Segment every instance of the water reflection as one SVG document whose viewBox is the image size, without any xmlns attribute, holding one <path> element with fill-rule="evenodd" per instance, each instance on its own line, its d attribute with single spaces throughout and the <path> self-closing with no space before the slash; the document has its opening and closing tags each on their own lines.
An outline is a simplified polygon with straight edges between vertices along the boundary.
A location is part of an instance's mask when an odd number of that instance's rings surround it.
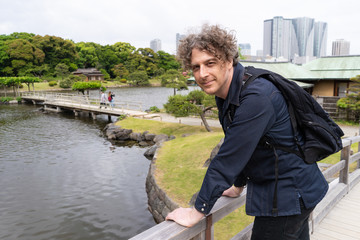
<svg viewBox="0 0 360 240">
<path fill-rule="evenodd" d="M 0 239 L 37 239 L 127 239 L 148 228 L 155 224 L 151 215 L 147 210 L 147 197 L 145 191 L 145 179 L 147 174 L 149 162 L 143 155 L 146 149 L 138 147 L 114 146 L 103 137 L 102 129 L 107 123 L 107 117 L 99 118 L 95 121 L 88 117 L 75 117 L 71 114 L 42 113 L 37 106 L 27 105 L 14 106 L 0 105 L 0 114 Z"/>
</svg>

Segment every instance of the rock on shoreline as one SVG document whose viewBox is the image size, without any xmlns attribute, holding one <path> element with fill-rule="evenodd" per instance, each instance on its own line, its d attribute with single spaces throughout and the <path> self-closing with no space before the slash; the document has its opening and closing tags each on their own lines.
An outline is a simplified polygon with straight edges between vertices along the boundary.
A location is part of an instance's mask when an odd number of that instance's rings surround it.
<svg viewBox="0 0 360 240">
<path fill-rule="evenodd" d="M 142 133 L 136 133 L 131 129 L 125 129 L 113 123 L 111 123 L 106 125 L 104 129 L 106 137 L 110 140 L 114 140 L 127 141 L 129 140 L 138 142 L 140 146 L 151 146 L 144 154 L 148 159 L 152 159 L 157 149 L 163 142 L 174 139 L 175 137 L 174 136 L 170 136 L 170 137 L 165 134 L 160 134 L 158 135 L 150 133 L 146 131 Z"/>
</svg>

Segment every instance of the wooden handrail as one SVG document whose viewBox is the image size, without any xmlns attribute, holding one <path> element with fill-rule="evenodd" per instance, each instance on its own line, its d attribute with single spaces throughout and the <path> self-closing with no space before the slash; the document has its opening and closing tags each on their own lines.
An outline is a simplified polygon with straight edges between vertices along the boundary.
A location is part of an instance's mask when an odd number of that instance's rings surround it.
<svg viewBox="0 0 360 240">
<path fill-rule="evenodd" d="M 100 105 L 100 99 L 98 98 L 91 98 L 86 95 L 81 95 L 64 93 L 44 92 L 24 92 L 20 95 L 24 98 L 36 98 L 40 100 L 51 102 L 58 101 L 62 101 L 70 103 L 79 104 L 85 104 Z M 114 108 L 128 109 L 132 109 L 140 111 L 142 111 L 142 104 L 141 102 L 133 101 L 125 101 L 115 100 L 113 103 L 115 107 Z M 106 103 L 109 104 L 109 102 Z"/>
<path fill-rule="evenodd" d="M 335 174 L 340 173 L 338 178 L 329 183 L 330 187 L 328 193 L 324 198 L 317 206 L 313 212 L 309 221 L 312 232 L 316 226 L 331 210 L 341 199 L 345 195 L 348 193 L 353 186 L 360 182 L 360 171 L 359 167 L 360 157 L 360 152 L 350 156 L 352 143 L 360 142 L 360 136 L 343 139 L 342 141 L 344 149 L 341 152 L 341 158 L 339 162 L 333 165 L 324 171 L 323 174 L 327 181 L 330 181 Z M 205 240 L 206 222 L 206 218 L 203 218 L 198 224 L 191 228 L 183 227 L 171 221 L 165 221 L 133 237 L 129 240 L 148 240 L 152 239 L 163 240 L 173 240 L 178 239 L 184 240 L 188 239 Z M 238 208 L 245 204 L 246 194 L 244 190 L 240 197 L 236 198 L 221 197 L 214 206 L 210 214 L 212 215 L 212 224 L 217 222 Z M 232 240 L 249 240 L 251 235 L 252 224 L 251 224 L 244 229 L 232 238 Z M 349 174 L 349 164 L 355 161 L 358 162 L 356 170 Z M 210 238 L 213 239 L 213 234 Z"/>
</svg>

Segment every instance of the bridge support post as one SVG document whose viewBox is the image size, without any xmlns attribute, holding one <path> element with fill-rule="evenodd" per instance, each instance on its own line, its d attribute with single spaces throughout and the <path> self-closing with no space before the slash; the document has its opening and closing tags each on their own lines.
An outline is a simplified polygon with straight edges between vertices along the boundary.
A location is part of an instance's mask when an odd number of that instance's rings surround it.
<svg viewBox="0 0 360 240">
<path fill-rule="evenodd" d="M 73 111 L 75 116 L 77 117 L 79 114 L 79 112 L 75 110 Z"/>
<path fill-rule="evenodd" d="M 339 182 L 347 185 L 347 191 L 348 193 L 350 189 L 349 184 L 349 164 L 350 156 L 351 144 L 351 140 L 349 146 L 344 147 L 341 152 L 341 160 L 345 160 L 345 165 L 343 169 L 339 172 Z"/>
<path fill-rule="evenodd" d="M 108 121 L 111 121 L 111 115 L 108 115 Z"/>
<path fill-rule="evenodd" d="M 91 113 L 92 118 L 95 120 L 96 120 L 96 114 L 95 113 Z"/>
<path fill-rule="evenodd" d="M 34 100 L 32 100 L 32 102 L 35 106 L 36 105 L 36 101 Z"/>
</svg>

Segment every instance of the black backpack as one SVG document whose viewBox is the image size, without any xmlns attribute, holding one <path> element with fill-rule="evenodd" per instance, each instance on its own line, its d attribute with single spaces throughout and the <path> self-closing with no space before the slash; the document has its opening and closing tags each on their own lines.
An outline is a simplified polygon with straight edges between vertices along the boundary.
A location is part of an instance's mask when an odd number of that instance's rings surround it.
<svg viewBox="0 0 360 240">
<path fill-rule="evenodd" d="M 341 138 L 344 134 L 340 127 L 334 122 L 313 97 L 296 83 L 285 78 L 278 74 L 264 69 L 256 68 L 250 66 L 245 68 L 245 74 L 249 76 L 242 88 L 243 91 L 252 81 L 259 77 L 262 77 L 272 82 L 281 92 L 287 103 L 295 140 L 298 149 L 297 151 L 280 145 L 271 145 L 271 147 L 294 153 L 301 157 L 305 162 L 310 164 L 319 161 L 328 156 L 341 150 L 342 148 L 342 142 Z M 302 147 L 296 137 L 300 131 L 304 139 L 304 143 Z M 270 144 L 267 140 L 266 144 Z"/>
<path fill-rule="evenodd" d="M 278 149 L 296 154 L 309 164 L 319 161 L 328 156 L 341 150 L 342 148 L 342 142 L 341 138 L 344 134 L 340 127 L 334 122 L 313 97 L 296 83 L 287 79 L 280 75 L 264 69 L 256 68 L 250 66 L 245 68 L 245 73 L 248 77 L 241 89 L 242 92 L 252 81 L 259 77 L 265 78 L 273 83 L 281 92 L 287 104 L 294 135 L 294 139 L 298 150 L 272 143 L 265 135 L 259 142 L 274 150 L 275 158 L 275 187 L 273 201 L 273 207 L 272 212 L 275 217 L 278 214 L 277 203 L 277 190 L 279 170 L 278 165 L 278 157 L 276 149 Z M 234 105 L 230 105 L 230 121 L 232 121 L 235 111 Z M 297 137 L 299 132 L 302 134 L 304 142 L 302 146 Z"/>
</svg>

